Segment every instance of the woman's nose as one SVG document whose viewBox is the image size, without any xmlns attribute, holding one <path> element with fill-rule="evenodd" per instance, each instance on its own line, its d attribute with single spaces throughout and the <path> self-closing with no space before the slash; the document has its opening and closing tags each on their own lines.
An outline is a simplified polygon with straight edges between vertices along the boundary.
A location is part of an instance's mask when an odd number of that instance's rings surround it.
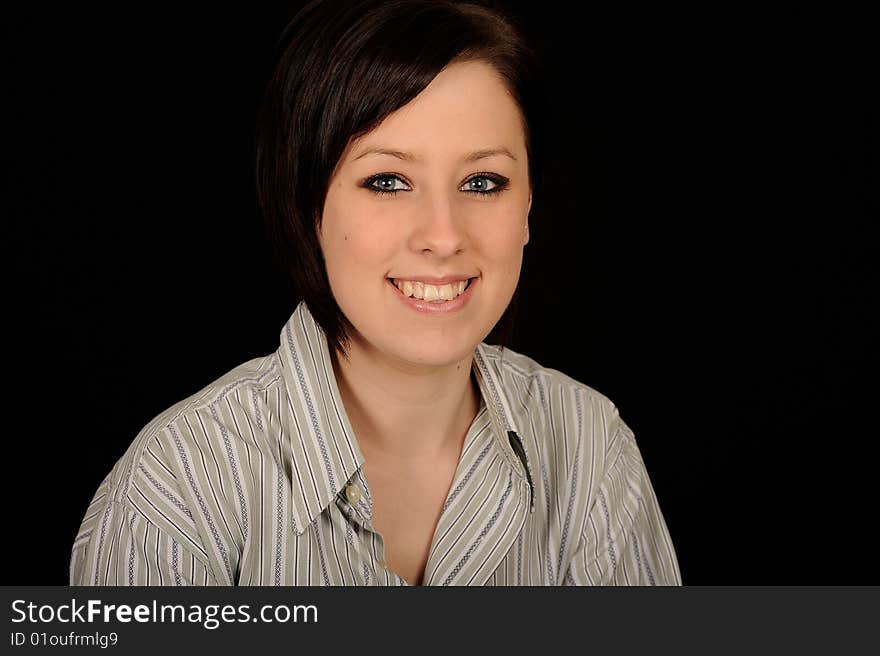
<svg viewBox="0 0 880 656">
<path fill-rule="evenodd" d="M 464 249 L 467 239 L 464 220 L 461 209 L 456 207 L 456 199 L 446 194 L 427 194 L 424 201 L 417 210 L 416 227 L 412 235 L 411 242 L 412 248 L 420 252 L 429 251 L 438 256 L 443 257 L 453 255 Z"/>
</svg>

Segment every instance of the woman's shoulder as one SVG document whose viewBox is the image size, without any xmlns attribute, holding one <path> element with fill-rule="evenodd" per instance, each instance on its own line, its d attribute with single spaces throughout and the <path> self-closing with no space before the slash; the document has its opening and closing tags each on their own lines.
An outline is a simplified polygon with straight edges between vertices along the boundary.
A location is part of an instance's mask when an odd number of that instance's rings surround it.
<svg viewBox="0 0 880 656">
<path fill-rule="evenodd" d="M 97 566 L 103 557 L 108 568 L 112 562 L 110 545 L 121 536 L 139 533 L 153 535 L 157 545 L 167 545 L 176 555 L 179 546 L 207 569 L 224 570 L 211 566 L 213 556 L 205 546 L 200 521 L 208 522 L 212 527 L 236 525 L 237 502 L 248 494 L 248 477 L 237 471 L 238 454 L 247 450 L 250 411 L 256 406 L 262 408 L 272 386 L 281 376 L 276 356 L 269 355 L 242 363 L 194 393 L 159 413 L 141 429 L 98 488 L 86 511 L 75 540 L 71 558 L 71 582 L 99 582 L 106 573 Z M 217 535 L 218 548 L 231 552 L 227 547 L 238 535 Z M 224 478 L 227 467 L 232 469 L 233 490 Z M 133 580 L 136 575 L 129 564 L 128 579 Z"/>
<path fill-rule="evenodd" d="M 140 478 L 152 479 L 154 487 L 159 487 L 158 479 L 185 473 L 180 466 L 192 452 L 212 451 L 226 440 L 237 441 L 240 437 L 237 430 L 226 430 L 235 423 L 228 420 L 239 410 L 263 404 L 257 398 L 282 377 L 275 353 L 241 363 L 192 394 L 160 412 L 142 427 L 102 484 L 115 501 L 126 502 Z"/>
<path fill-rule="evenodd" d="M 480 351 L 500 379 L 514 425 L 527 450 L 531 449 L 538 460 L 571 462 L 586 457 L 603 462 L 613 457 L 619 446 L 617 438 L 628 429 L 621 418 L 617 405 L 602 392 L 564 372 L 544 364 L 529 356 L 510 349 L 496 346 L 484 346 Z"/>
<path fill-rule="evenodd" d="M 556 579 L 579 585 L 601 583 L 615 585 L 680 585 L 681 579 L 674 548 L 634 434 L 624 421 L 615 404 L 607 396 L 571 376 L 509 349 L 485 348 L 485 358 L 500 376 L 529 464 L 530 477 L 534 482 L 534 504 L 553 541 L 550 551 L 557 553 Z M 548 561 L 551 579 L 554 575 L 554 565 Z"/>
<path fill-rule="evenodd" d="M 550 406 L 555 400 L 558 405 L 557 414 L 562 414 L 589 409 L 607 414 L 617 414 L 616 405 L 605 394 L 564 372 L 541 363 L 529 356 L 508 348 L 482 344 L 481 352 L 499 374 L 506 393 L 514 397 L 517 402 L 532 411 L 538 410 L 553 414 L 555 410 Z"/>
</svg>

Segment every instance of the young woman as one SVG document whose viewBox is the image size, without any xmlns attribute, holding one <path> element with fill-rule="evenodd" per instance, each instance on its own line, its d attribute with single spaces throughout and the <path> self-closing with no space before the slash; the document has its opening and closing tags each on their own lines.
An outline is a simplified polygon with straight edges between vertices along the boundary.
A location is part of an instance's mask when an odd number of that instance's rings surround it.
<svg viewBox="0 0 880 656">
<path fill-rule="evenodd" d="M 487 585 L 680 584 L 673 546 L 632 433 L 606 396 L 503 345 L 510 325 L 540 166 L 533 55 L 512 23 L 496 10 L 475 4 L 428 0 L 312 2 L 287 27 L 259 121 L 257 152 L 258 195 L 301 299 L 282 332 L 277 352 L 242 365 L 150 422 L 99 488 L 72 551 L 71 583 L 104 585 Z"/>
</svg>

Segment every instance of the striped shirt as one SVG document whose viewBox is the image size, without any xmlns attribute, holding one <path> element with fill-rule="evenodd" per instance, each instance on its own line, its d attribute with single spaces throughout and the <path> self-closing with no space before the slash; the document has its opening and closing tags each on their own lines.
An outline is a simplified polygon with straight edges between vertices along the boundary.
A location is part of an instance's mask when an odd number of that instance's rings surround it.
<svg viewBox="0 0 880 656">
<path fill-rule="evenodd" d="M 325 335 L 302 302 L 281 331 L 280 347 L 273 354 L 242 364 L 207 387 L 159 415 L 143 429 L 97 490 L 73 545 L 69 576 L 73 585 L 408 585 L 406 580 L 385 565 L 383 536 L 372 528 L 371 491 L 362 469 L 364 459 L 340 398 Z M 609 399 L 591 388 L 512 350 L 480 343 L 474 351 L 473 370 L 481 392 L 480 408 L 466 435 L 457 468 L 434 533 L 423 578 L 424 585 L 681 585 L 680 573 L 670 537 L 633 434 Z"/>
</svg>

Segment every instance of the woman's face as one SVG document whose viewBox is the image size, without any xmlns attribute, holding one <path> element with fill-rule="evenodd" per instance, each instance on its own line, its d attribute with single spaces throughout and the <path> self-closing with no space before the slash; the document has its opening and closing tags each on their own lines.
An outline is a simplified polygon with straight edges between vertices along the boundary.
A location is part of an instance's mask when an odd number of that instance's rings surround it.
<svg viewBox="0 0 880 656">
<path fill-rule="evenodd" d="M 318 234 L 332 291 L 340 308 L 357 332 L 351 335 L 354 348 L 364 348 L 391 359 L 398 365 L 444 366 L 464 360 L 489 333 L 510 302 L 520 274 L 524 247 L 528 240 L 527 220 L 531 204 L 525 139 L 519 109 L 493 67 L 481 61 L 448 65 L 416 99 L 388 116 L 376 129 L 348 145 L 331 180 Z M 435 292 L 445 296 L 458 293 L 461 281 L 472 280 L 460 298 L 440 303 L 431 302 Z M 432 281 L 437 285 L 412 284 Z"/>
</svg>

